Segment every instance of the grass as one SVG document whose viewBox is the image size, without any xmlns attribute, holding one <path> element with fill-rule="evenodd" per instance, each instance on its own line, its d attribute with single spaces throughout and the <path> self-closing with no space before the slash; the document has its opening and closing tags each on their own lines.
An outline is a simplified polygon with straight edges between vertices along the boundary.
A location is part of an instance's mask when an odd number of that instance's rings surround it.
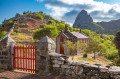
<svg viewBox="0 0 120 79">
<path fill-rule="evenodd" d="M 80 62 L 85 61 L 89 63 L 90 64 L 101 63 L 105 66 L 110 64 L 111 62 L 111 61 L 102 56 L 100 56 L 95 59 L 91 57 L 93 54 L 88 54 L 88 57 L 84 58 L 86 57 L 83 57 L 82 53 L 81 55 L 78 55 L 74 56 L 74 57 L 73 61 L 77 61 Z M 72 60 L 73 55 L 72 57 L 71 55 L 69 59 Z"/>
<path fill-rule="evenodd" d="M 19 38 L 20 40 L 27 39 L 26 35 L 22 33 L 18 33 Z"/>
<path fill-rule="evenodd" d="M 21 40 L 27 39 L 27 36 L 25 34 L 21 33 L 12 32 L 12 34 L 18 36 L 20 41 Z"/>
</svg>

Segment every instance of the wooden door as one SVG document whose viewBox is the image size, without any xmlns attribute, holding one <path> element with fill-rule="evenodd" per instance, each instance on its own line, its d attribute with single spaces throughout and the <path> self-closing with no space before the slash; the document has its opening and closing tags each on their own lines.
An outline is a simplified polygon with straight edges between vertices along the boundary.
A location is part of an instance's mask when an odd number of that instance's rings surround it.
<svg viewBox="0 0 120 79">
<path fill-rule="evenodd" d="M 64 47 L 62 43 L 60 46 L 60 54 L 64 54 Z"/>
</svg>

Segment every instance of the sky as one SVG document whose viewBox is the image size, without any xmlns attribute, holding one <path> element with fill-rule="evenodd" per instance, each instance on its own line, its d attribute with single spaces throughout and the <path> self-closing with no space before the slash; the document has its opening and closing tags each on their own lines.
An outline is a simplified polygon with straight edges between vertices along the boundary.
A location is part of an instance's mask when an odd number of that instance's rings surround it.
<svg viewBox="0 0 120 79">
<path fill-rule="evenodd" d="M 52 16 L 54 18 L 58 20 L 63 20 L 67 23 L 71 24 L 72 25 L 74 23 L 75 19 L 81 10 L 83 10 L 83 9 L 87 11 L 90 16 L 91 14 L 91 16 L 95 22 L 106 21 L 115 20 L 120 19 L 120 0 L 0 0 L 0 24 L 6 19 L 8 19 L 14 17 L 16 13 L 20 13 L 21 14 L 25 11 L 39 12 L 42 11 L 46 14 L 48 14 Z"/>
</svg>

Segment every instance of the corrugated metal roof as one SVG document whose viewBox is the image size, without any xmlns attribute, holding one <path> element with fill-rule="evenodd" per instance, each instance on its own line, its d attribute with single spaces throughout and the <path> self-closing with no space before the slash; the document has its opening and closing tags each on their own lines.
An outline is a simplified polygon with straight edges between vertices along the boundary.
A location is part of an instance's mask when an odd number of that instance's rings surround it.
<svg viewBox="0 0 120 79">
<path fill-rule="evenodd" d="M 75 32 L 71 32 L 72 34 L 78 38 L 90 38 L 82 33 Z"/>
</svg>

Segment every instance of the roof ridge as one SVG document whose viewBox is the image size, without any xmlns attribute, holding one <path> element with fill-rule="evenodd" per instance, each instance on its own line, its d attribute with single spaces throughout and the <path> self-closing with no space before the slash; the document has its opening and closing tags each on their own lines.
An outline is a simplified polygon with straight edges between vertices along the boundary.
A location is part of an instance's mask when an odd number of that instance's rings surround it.
<svg viewBox="0 0 120 79">
<path fill-rule="evenodd" d="M 80 37 L 82 38 L 90 38 L 88 36 L 83 33 L 75 32 L 70 32 L 71 34 L 78 38 L 80 38 L 79 36 L 76 36 L 80 34 L 84 37 Z"/>
<path fill-rule="evenodd" d="M 89 38 L 90 37 L 85 34 L 81 32 L 82 34 Z"/>
<path fill-rule="evenodd" d="M 73 32 L 70 32 L 71 34 L 77 38 L 78 37 L 74 35 Z M 74 31 L 74 33 L 75 33 L 75 32 Z M 76 31 L 76 33 L 77 33 L 77 32 Z"/>
</svg>

